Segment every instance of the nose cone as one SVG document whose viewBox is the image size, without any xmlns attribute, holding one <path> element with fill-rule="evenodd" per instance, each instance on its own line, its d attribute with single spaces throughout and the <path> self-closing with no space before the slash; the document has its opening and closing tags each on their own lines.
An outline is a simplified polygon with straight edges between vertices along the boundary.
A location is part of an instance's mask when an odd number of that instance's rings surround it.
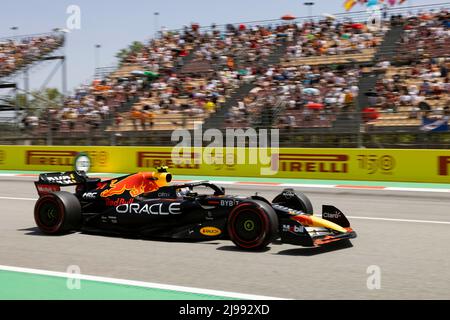
<svg viewBox="0 0 450 320">
<path fill-rule="evenodd" d="M 312 216 L 299 215 L 299 216 L 292 217 L 303 225 L 309 227 L 321 227 L 330 229 L 343 233 L 347 233 L 348 231 L 344 228 L 332 222 L 318 217 Z"/>
</svg>

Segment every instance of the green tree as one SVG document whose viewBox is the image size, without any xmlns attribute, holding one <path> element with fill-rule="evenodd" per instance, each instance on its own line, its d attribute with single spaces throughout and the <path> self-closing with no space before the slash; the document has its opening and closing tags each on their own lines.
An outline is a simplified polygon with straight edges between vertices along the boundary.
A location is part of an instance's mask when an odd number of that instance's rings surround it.
<svg viewBox="0 0 450 320">
<path fill-rule="evenodd" d="M 121 63 L 130 53 L 128 50 L 129 49 L 122 49 L 116 54 L 116 58 L 118 58 Z"/>
<path fill-rule="evenodd" d="M 19 108 L 25 108 L 26 106 L 27 99 L 25 94 L 21 93 L 17 93 L 16 96 L 16 102 Z"/>
<path fill-rule="evenodd" d="M 136 41 L 134 41 L 129 47 L 125 49 L 121 49 L 116 55 L 116 59 L 117 57 L 119 59 L 119 63 L 122 64 L 127 57 L 131 54 L 134 54 L 140 52 L 145 46 L 142 42 Z"/>
<path fill-rule="evenodd" d="M 45 98 L 53 102 L 59 101 L 62 97 L 62 95 L 57 88 L 46 88 L 44 92 L 44 94 Z"/>
<path fill-rule="evenodd" d="M 17 93 L 16 97 L 18 104 L 21 109 L 26 110 L 26 113 L 30 115 L 38 115 L 42 112 L 48 108 L 60 108 L 62 104 L 63 96 L 58 89 L 54 88 L 47 88 L 43 90 L 36 90 L 31 92 L 28 96 L 28 104 L 26 94 L 22 93 Z"/>
<path fill-rule="evenodd" d="M 129 47 L 129 49 L 131 52 L 132 53 L 136 53 L 140 51 L 144 48 L 144 44 L 143 43 L 138 41 L 134 41 Z"/>
</svg>

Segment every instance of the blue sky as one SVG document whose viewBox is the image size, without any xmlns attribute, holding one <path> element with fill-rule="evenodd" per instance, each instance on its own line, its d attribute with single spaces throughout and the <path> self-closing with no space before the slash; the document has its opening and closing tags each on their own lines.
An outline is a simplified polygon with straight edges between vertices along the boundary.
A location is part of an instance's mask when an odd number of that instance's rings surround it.
<svg viewBox="0 0 450 320">
<path fill-rule="evenodd" d="M 101 66 L 112 66 L 116 64 L 115 54 L 135 40 L 142 41 L 148 40 L 155 32 L 155 25 L 154 12 L 159 12 L 159 26 L 164 26 L 170 29 L 176 29 L 195 21 L 202 25 L 223 24 L 234 22 L 273 19 L 278 18 L 287 13 L 297 16 L 308 16 L 308 11 L 303 4 L 306 1 L 292 0 L 223 0 L 219 1 L 209 0 L 128 0 L 122 1 L 100 0 L 39 0 L 35 1 L 27 0 L 15 0 L 13 1 L 2 1 L 0 15 L 0 37 L 7 37 L 16 34 L 10 29 L 13 25 L 19 27 L 17 34 L 29 34 L 47 32 L 57 27 L 65 27 L 69 16 L 66 12 L 68 5 L 78 5 L 81 10 L 81 29 L 72 31 L 68 36 L 68 45 L 66 49 L 68 60 L 68 84 L 69 90 L 93 76 L 95 65 L 95 44 L 101 44 L 99 59 Z M 343 0 L 315 0 L 313 14 L 320 14 L 324 12 L 333 13 L 343 12 Z M 38 88 L 53 68 L 53 64 L 48 63 L 31 71 L 31 82 L 32 88 Z M 403 6 L 407 4 L 419 5 L 450 2 L 450 0 L 408 0 Z M 59 72 L 50 85 L 60 87 L 60 77 Z M 356 6 L 353 10 L 364 9 L 360 6 Z"/>
</svg>

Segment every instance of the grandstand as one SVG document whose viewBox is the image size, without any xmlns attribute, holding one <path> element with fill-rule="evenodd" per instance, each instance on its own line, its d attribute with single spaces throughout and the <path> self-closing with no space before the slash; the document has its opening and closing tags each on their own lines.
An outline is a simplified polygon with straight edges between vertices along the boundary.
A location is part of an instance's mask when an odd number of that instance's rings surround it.
<svg viewBox="0 0 450 320">
<path fill-rule="evenodd" d="M 28 67 L 34 63 L 39 61 L 48 56 L 53 52 L 63 46 L 65 42 L 64 34 L 60 32 L 53 32 L 51 33 L 41 34 L 10 38 L 0 38 L 0 79 L 6 77 L 12 76 L 23 68 Z"/>
<path fill-rule="evenodd" d="M 325 146 L 389 146 L 382 141 L 387 134 L 398 133 L 398 140 L 388 138 L 388 142 L 400 147 L 413 143 L 430 143 L 421 130 L 425 120 L 448 120 L 450 107 L 448 73 L 450 58 L 449 4 L 392 8 L 378 29 L 369 28 L 365 23 L 368 13 L 361 12 L 302 18 L 291 21 L 273 20 L 205 27 L 194 24 L 181 30 L 164 31 L 156 38 L 124 56 L 116 69 L 99 71 L 92 83 L 78 87 L 60 109 L 50 108 L 41 113 L 39 118 L 33 117 L 27 132 L 33 144 L 64 137 L 69 133 L 104 143 L 123 144 L 138 142 L 142 144 L 170 144 L 170 132 L 176 129 L 193 129 L 200 124 L 205 128 L 225 128 L 275 127 L 281 130 L 284 145 Z M 16 68 L 9 64 L 1 66 L 0 71 L 13 73 L 26 63 L 21 61 Z M 436 134 L 439 147 L 448 147 L 449 137 Z M 50 52 L 41 52 L 33 59 L 37 59 Z"/>
<path fill-rule="evenodd" d="M 27 116 L 35 122 L 36 119 L 29 111 L 18 105 L 18 93 L 24 94 L 26 104 L 28 100 L 30 70 L 46 61 L 53 60 L 61 60 L 64 66 L 64 56 L 55 56 L 55 53 L 65 45 L 65 35 L 63 31 L 57 29 L 48 33 L 21 36 L 17 36 L 10 38 L 0 38 L 0 94 L 1 92 L 0 100 L 2 103 L 0 106 L 0 124 L 2 124 L 2 129 L 7 130 L 25 121 Z M 24 79 L 24 87 L 20 88 L 16 82 L 21 75 Z M 4 92 L 9 89 L 9 94 Z M 63 66 L 63 74 L 66 70 Z"/>
</svg>

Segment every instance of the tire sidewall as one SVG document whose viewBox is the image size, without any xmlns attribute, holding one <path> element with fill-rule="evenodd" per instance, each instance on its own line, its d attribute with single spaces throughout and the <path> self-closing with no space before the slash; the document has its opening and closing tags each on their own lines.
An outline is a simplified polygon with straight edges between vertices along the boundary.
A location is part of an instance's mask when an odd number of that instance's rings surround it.
<svg viewBox="0 0 450 320">
<path fill-rule="evenodd" d="M 60 233 L 65 221 L 65 212 L 64 207 L 61 201 L 53 194 L 49 194 L 44 196 L 39 199 L 35 206 L 34 215 L 35 221 L 40 230 L 48 234 L 56 234 Z M 44 225 L 41 220 L 40 215 L 40 211 L 43 205 L 49 203 L 54 204 L 56 209 L 57 207 L 57 212 L 59 220 L 57 224 L 53 227 L 49 227 Z"/>
<path fill-rule="evenodd" d="M 78 199 L 72 194 L 68 192 L 57 192 L 45 195 L 36 202 L 34 213 L 35 221 L 40 230 L 47 234 L 61 234 L 79 230 L 81 227 L 82 222 L 81 209 L 81 205 Z M 41 220 L 39 214 L 39 210 L 48 202 L 54 204 L 58 211 L 59 220 L 56 226 L 50 228 L 44 225 Z"/>
<path fill-rule="evenodd" d="M 228 218 L 228 234 L 235 245 L 246 250 L 257 250 L 266 247 L 269 243 L 273 241 L 275 235 L 278 228 L 278 222 L 276 214 L 271 207 L 264 203 L 260 203 L 259 201 L 247 201 L 240 204 L 233 209 Z M 258 217 L 261 223 L 261 231 L 258 237 L 254 240 L 248 241 L 240 238 L 236 231 L 235 223 L 241 213 L 250 211 L 257 214 Z"/>
</svg>

